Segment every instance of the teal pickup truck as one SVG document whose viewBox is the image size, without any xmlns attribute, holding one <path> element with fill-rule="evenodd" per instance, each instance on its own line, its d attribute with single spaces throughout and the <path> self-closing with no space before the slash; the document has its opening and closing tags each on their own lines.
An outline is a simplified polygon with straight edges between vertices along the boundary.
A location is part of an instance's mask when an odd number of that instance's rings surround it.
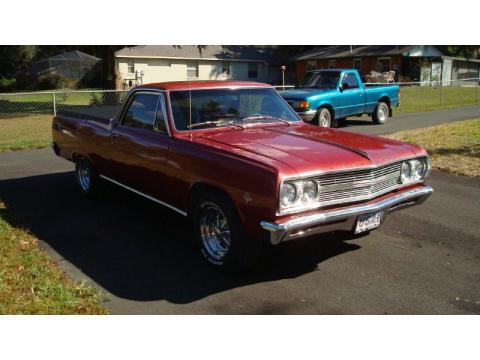
<svg viewBox="0 0 480 360">
<path fill-rule="evenodd" d="M 282 96 L 304 121 L 324 127 L 337 127 L 347 116 L 358 116 L 364 114 L 369 114 L 375 124 L 384 124 L 392 114 L 392 109 L 399 106 L 400 91 L 398 85 L 372 86 L 364 86 L 357 70 L 349 69 L 319 70 L 311 72 L 309 79 L 304 87 L 281 92 Z"/>
</svg>

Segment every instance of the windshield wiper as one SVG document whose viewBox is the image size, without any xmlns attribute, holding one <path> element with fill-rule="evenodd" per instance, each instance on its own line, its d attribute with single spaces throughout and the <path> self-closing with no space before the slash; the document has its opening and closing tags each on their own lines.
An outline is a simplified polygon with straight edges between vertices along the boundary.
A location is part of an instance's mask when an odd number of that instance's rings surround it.
<svg viewBox="0 0 480 360">
<path fill-rule="evenodd" d="M 243 122 L 247 121 L 256 120 L 274 120 L 282 122 L 287 124 L 290 125 L 290 122 L 284 119 L 279 118 L 271 116 L 261 115 L 255 115 L 257 116 L 252 116 L 246 117 L 242 119 Z"/>
<path fill-rule="evenodd" d="M 216 121 L 208 121 L 196 123 L 191 124 L 186 126 L 189 130 L 190 129 L 203 126 L 212 125 L 218 126 L 219 125 L 230 125 L 239 127 L 243 128 L 243 127 L 239 125 L 234 123 L 234 121 L 214 120 Z"/>
</svg>

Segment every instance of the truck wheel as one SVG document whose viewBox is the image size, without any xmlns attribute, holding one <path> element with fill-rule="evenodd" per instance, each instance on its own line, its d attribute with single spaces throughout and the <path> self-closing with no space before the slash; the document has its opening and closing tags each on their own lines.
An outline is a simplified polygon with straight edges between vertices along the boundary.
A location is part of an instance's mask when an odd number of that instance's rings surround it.
<svg viewBox="0 0 480 360">
<path fill-rule="evenodd" d="M 235 208 L 228 197 L 220 193 L 215 192 L 211 192 L 202 196 L 196 203 L 193 210 L 193 222 L 195 238 L 202 255 L 213 267 L 222 271 L 231 272 L 237 272 L 252 267 L 257 261 L 260 256 L 262 248 L 262 242 L 249 237 L 246 233 Z"/>
<path fill-rule="evenodd" d="M 387 104 L 383 102 L 379 102 L 373 114 L 372 115 L 372 119 L 375 124 L 383 124 L 387 121 L 389 114 L 389 108 Z"/>
<path fill-rule="evenodd" d="M 332 115 L 329 109 L 327 108 L 321 108 L 317 110 L 317 112 L 316 116 L 313 122 L 321 127 L 327 127 L 327 128 L 332 126 Z"/>
<path fill-rule="evenodd" d="M 93 196 L 97 192 L 99 185 L 99 178 L 97 174 L 89 160 L 84 157 L 79 156 L 76 161 L 75 166 L 75 170 L 76 180 L 81 192 L 83 196 L 89 197 Z"/>
</svg>

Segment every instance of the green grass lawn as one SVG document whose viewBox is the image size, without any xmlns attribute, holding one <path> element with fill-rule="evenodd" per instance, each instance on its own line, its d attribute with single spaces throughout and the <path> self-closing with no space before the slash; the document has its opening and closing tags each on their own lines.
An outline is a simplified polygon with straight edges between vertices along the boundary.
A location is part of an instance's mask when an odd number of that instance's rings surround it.
<svg viewBox="0 0 480 360">
<path fill-rule="evenodd" d="M 429 154 L 433 167 L 440 170 L 466 176 L 480 177 L 480 118 L 474 119 L 415 130 L 408 130 L 385 136 L 398 140 L 418 144 L 426 148 Z"/>
<path fill-rule="evenodd" d="M 0 119 L 0 152 L 15 150 L 42 148 L 47 146 L 51 143 L 52 121 L 53 115 L 35 115 L 37 116 L 20 117 L 16 118 Z"/>
<path fill-rule="evenodd" d="M 400 113 L 419 112 L 436 110 L 440 110 L 440 100 L 441 90 L 440 88 L 411 86 L 413 87 L 401 87 L 400 98 L 400 107 L 395 109 L 394 108 L 394 113 Z M 443 109 L 458 107 L 480 103 L 480 89 L 476 89 L 475 87 L 443 87 Z"/>
<path fill-rule="evenodd" d="M 107 310 L 103 307 L 101 294 L 83 283 L 77 283 L 68 278 L 50 258 L 47 254 L 38 247 L 38 239 L 19 225 L 0 199 L 0 314 L 106 314 Z"/>
</svg>

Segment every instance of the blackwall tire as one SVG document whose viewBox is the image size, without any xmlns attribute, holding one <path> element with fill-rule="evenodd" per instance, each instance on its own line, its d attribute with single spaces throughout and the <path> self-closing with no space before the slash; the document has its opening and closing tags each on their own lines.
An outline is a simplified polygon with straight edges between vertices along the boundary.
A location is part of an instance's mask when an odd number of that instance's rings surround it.
<svg viewBox="0 0 480 360">
<path fill-rule="evenodd" d="M 210 265 L 219 270 L 231 273 L 234 273 L 246 270 L 252 267 L 257 263 L 262 251 L 262 242 L 248 236 L 246 233 L 235 208 L 230 199 L 221 193 L 211 192 L 200 197 L 194 205 L 192 220 L 195 239 L 201 254 Z"/>
<path fill-rule="evenodd" d="M 314 119 L 313 123 L 321 127 L 325 127 L 327 128 L 332 127 L 332 119 L 333 117 L 331 111 L 327 108 L 321 108 L 317 110 L 317 113 Z"/>
<path fill-rule="evenodd" d="M 382 124 L 386 123 L 387 119 L 388 119 L 390 110 L 388 105 L 384 102 L 379 102 L 376 107 L 374 112 L 372 115 L 372 119 L 375 124 Z"/>
<path fill-rule="evenodd" d="M 86 197 L 91 197 L 95 196 L 98 192 L 99 185 L 99 177 L 97 173 L 89 160 L 84 157 L 80 156 L 76 159 L 75 166 L 75 173 L 76 181 L 82 195 Z"/>
</svg>

